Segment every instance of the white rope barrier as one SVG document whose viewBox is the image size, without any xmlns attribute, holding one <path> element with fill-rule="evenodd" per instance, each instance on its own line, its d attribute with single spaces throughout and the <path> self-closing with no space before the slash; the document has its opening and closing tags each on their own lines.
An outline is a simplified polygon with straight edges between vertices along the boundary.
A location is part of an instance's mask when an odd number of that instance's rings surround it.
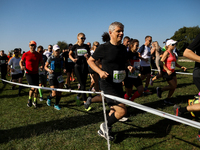
<svg viewBox="0 0 200 150">
<path fill-rule="evenodd" d="M 104 94 L 100 92 L 81 91 L 79 90 L 70 90 L 55 88 L 50 88 L 37 86 L 29 85 L 22 84 L 8 81 L 6 80 L 0 79 L 1 80 L 5 82 L 22 86 L 32 88 L 42 89 L 49 90 L 53 90 L 63 92 L 83 93 L 88 93 L 92 94 L 94 93 L 98 94 L 102 94 L 102 99 L 104 99 L 104 96 L 120 102 L 133 107 L 150 113 L 166 118 L 171 120 L 185 124 L 196 128 L 200 129 L 200 123 L 181 117 L 166 113 L 162 111 L 157 110 L 143 105 L 120 98 L 115 96 Z M 105 112 L 104 113 L 105 122 L 107 121 Z M 103 111 L 105 111 L 105 106 L 104 101 L 103 102 L 104 107 Z M 107 145 L 110 146 L 110 145 L 111 144 Z"/>
<path fill-rule="evenodd" d="M 189 75 L 193 75 L 193 73 L 189 73 L 181 72 L 176 72 L 176 74 L 180 74 Z M 153 71 L 158 71 L 160 70 L 154 69 L 150 69 Z"/>
</svg>

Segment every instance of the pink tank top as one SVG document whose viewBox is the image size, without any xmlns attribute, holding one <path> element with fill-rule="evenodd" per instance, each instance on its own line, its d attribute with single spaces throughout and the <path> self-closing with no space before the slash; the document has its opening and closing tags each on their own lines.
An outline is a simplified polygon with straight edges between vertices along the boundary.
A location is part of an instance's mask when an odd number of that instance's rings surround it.
<svg viewBox="0 0 200 150">
<path fill-rule="evenodd" d="M 166 68 L 173 72 L 175 71 L 175 67 L 176 59 L 175 54 L 173 54 L 168 50 L 166 51 L 169 53 L 169 57 L 165 60 L 165 64 Z M 163 69 L 164 73 L 165 72 L 167 71 Z"/>
</svg>

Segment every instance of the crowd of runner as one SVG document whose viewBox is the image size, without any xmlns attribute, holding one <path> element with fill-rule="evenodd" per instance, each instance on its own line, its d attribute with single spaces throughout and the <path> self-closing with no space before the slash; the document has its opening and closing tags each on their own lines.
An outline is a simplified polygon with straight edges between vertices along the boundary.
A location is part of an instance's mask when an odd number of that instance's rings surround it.
<svg viewBox="0 0 200 150">
<path fill-rule="evenodd" d="M 162 77 L 167 81 L 168 86 L 156 88 L 158 97 L 161 98 L 164 91 L 168 91 L 168 95 L 163 102 L 169 105 L 174 105 L 174 109 L 175 115 L 179 116 L 184 114 L 186 112 L 191 112 L 192 116 L 194 116 L 194 111 L 200 111 L 200 100 L 198 96 L 193 99 L 188 101 L 189 106 L 183 107 L 176 105 L 174 101 L 171 98 L 177 86 L 177 81 L 175 67 L 181 68 L 185 72 L 187 68 L 177 63 L 178 56 L 178 52 L 176 48 L 177 41 L 171 39 L 167 39 L 163 42 L 165 45 L 162 49 L 157 41 L 152 41 L 153 37 L 147 35 L 144 39 L 144 44 L 139 47 L 139 40 L 131 38 L 126 35 L 123 39 L 124 33 L 124 25 L 119 22 L 113 22 L 109 27 L 109 31 L 104 33 L 102 36 L 102 40 L 104 43 L 100 45 L 98 41 L 93 42 L 92 47 L 90 42 L 84 43 L 86 39 L 86 35 L 80 32 L 77 36 L 77 42 L 74 44 L 69 44 L 67 49 L 61 50 L 58 45 L 49 45 L 46 51 L 41 45 L 37 47 L 37 43 L 31 40 L 29 44 L 30 50 L 22 54 L 20 48 L 15 48 L 13 56 L 10 52 L 7 56 L 2 49 L 0 52 L 1 79 L 6 80 L 6 75 L 11 76 L 11 81 L 22 83 L 23 76 L 25 76 L 29 85 L 42 86 L 46 87 L 48 81 L 50 88 L 62 88 L 71 89 L 71 85 L 70 82 L 77 80 L 78 84 L 78 90 L 85 91 L 88 74 L 90 77 L 91 83 L 89 89 L 91 91 L 99 91 L 103 90 L 105 94 L 113 95 L 128 100 L 133 101 L 143 94 L 151 94 L 148 88 L 149 84 L 153 86 L 154 81 Z M 125 121 L 129 118 L 125 118 L 127 111 L 126 105 L 110 98 L 106 98 L 107 105 L 111 108 L 107 118 L 107 125 L 109 133 L 107 135 L 105 122 L 101 124 L 98 133 L 101 137 L 107 138 L 109 134 L 109 140 L 114 140 L 111 131 L 112 125 L 118 121 Z M 198 35 L 194 42 L 188 47 L 184 53 L 184 56 L 196 61 L 193 78 L 198 89 L 200 92 L 200 58 L 200 35 Z M 80 106 L 82 100 L 86 111 L 90 111 L 92 103 L 103 101 L 100 95 L 92 96 L 90 93 L 88 97 L 85 93 L 75 95 L 75 100 L 77 105 Z M 37 109 L 37 102 L 38 94 L 40 102 L 44 100 L 42 88 L 30 88 L 27 106 L 31 108 L 32 104 Z M 46 97 L 47 101 L 46 102 L 48 106 L 52 106 L 52 101 L 55 97 L 54 109 L 58 110 L 62 109 L 58 106 L 62 96 L 60 91 L 52 90 L 51 94 Z M 18 88 L 18 95 L 21 96 L 21 85 Z M 133 86 L 135 86 L 137 90 L 132 94 Z M 11 90 L 15 90 L 16 86 L 14 83 Z M 66 79 L 62 78 L 64 74 L 68 75 Z M 157 75 L 155 71 L 150 69 L 157 69 Z M 145 80 L 145 85 L 143 86 L 143 80 Z M 197 138 L 200 140 L 200 133 Z M 3 80 L 2 84 L 7 84 Z M 123 86 L 125 87 L 125 91 L 123 91 Z"/>
</svg>

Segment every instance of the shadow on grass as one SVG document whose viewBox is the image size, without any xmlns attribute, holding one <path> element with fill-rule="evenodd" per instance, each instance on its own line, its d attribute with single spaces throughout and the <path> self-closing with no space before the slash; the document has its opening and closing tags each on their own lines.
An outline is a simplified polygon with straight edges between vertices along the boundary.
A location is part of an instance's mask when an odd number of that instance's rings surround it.
<svg viewBox="0 0 200 150">
<path fill-rule="evenodd" d="M 14 128 L 6 130 L 0 130 L 0 143 L 6 143 L 12 140 L 18 139 L 22 139 L 29 138 L 35 136 L 39 136 L 39 135 L 53 132 L 57 130 L 60 131 L 67 130 L 84 126 L 102 121 L 103 121 L 104 118 L 103 117 L 102 112 L 97 112 L 92 114 L 93 116 L 91 120 L 91 114 L 87 113 L 89 114 L 85 115 L 72 117 L 66 117 L 62 119 L 45 122 L 38 123 L 36 124 L 32 124 L 25 126 Z"/>
<path fill-rule="evenodd" d="M 161 138 L 166 136 L 170 133 L 172 125 L 178 124 L 175 122 L 167 119 L 163 119 L 154 124 L 144 128 L 138 126 L 132 125 L 133 127 L 127 130 L 119 131 L 121 132 L 114 133 L 116 136 L 116 141 L 115 139 L 114 143 L 120 143 L 127 138 L 131 137 L 148 138 Z M 147 131 L 151 131 L 153 133 L 146 133 Z M 130 125 L 132 124 L 124 123 Z"/>
</svg>

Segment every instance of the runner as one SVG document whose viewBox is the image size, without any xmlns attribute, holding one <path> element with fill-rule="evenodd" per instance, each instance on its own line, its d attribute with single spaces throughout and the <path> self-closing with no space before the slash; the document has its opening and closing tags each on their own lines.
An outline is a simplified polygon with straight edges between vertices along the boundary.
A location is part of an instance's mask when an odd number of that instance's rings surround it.
<svg viewBox="0 0 200 150">
<path fill-rule="evenodd" d="M 139 41 L 136 39 L 131 39 L 130 41 L 128 54 L 128 58 L 131 63 L 131 64 L 136 70 L 132 73 L 128 73 L 128 69 L 127 72 L 127 76 L 124 81 L 126 93 L 124 96 L 125 99 L 129 100 L 134 101 L 134 99 L 140 96 L 143 92 L 144 91 L 141 78 L 138 75 L 141 69 L 140 68 L 140 60 L 139 53 L 137 52 L 139 44 Z M 137 90 L 132 97 L 132 92 L 133 84 L 137 89 Z"/>
<path fill-rule="evenodd" d="M 4 54 L 4 50 L 1 50 L 0 55 L 0 60 L 1 74 L 1 79 L 2 79 L 6 80 L 7 70 L 7 68 L 8 58 L 6 54 Z M 2 81 L 3 84 L 6 84 L 6 82 Z"/>
<path fill-rule="evenodd" d="M 48 58 L 46 63 L 45 66 L 45 70 L 49 72 L 49 82 L 50 88 L 63 88 L 63 84 L 64 80 L 62 75 L 62 71 L 65 72 L 66 72 L 66 69 L 62 69 L 64 68 L 64 61 L 62 57 L 60 55 L 60 47 L 58 45 L 54 45 L 53 47 L 53 51 L 54 49 L 53 55 Z M 59 104 L 61 97 L 61 92 L 52 90 L 52 92 L 47 98 L 47 105 L 50 106 L 51 106 L 51 101 L 55 96 L 56 100 L 54 107 L 56 110 L 60 110 Z M 50 68 L 47 67 L 50 65 Z"/>
<path fill-rule="evenodd" d="M 80 85 L 80 89 L 79 90 L 85 91 L 86 89 L 86 82 L 88 74 L 88 66 L 87 61 L 90 55 L 90 49 L 88 45 L 84 44 L 85 39 L 85 34 L 83 33 L 79 33 L 77 36 L 78 41 L 77 42 L 72 48 L 69 53 L 69 57 L 75 64 L 74 71 L 75 69 L 75 74 Z M 80 94 L 78 94 L 75 99 L 78 106 L 80 106 Z M 85 104 L 87 99 L 85 93 L 82 93 L 82 100 L 83 100 Z M 74 58 L 73 56 L 73 52 L 75 53 Z"/>
<path fill-rule="evenodd" d="M 177 86 L 177 80 L 176 76 L 175 67 L 176 66 L 186 71 L 187 68 L 183 67 L 178 64 L 177 63 L 175 55 L 173 52 L 174 47 L 175 48 L 177 42 L 171 39 L 166 42 L 166 46 L 167 50 L 164 53 L 161 59 L 161 61 L 164 65 L 163 66 L 163 74 L 162 72 L 164 79 L 165 77 L 169 85 L 163 88 L 157 87 L 157 95 L 160 99 L 161 98 L 162 92 L 165 91 L 169 91 L 167 98 L 163 101 L 167 104 L 173 105 L 175 103 L 170 100 L 172 99 L 170 99 L 175 90 Z"/>
<path fill-rule="evenodd" d="M 188 58 L 194 61 L 195 61 L 195 67 L 193 71 L 193 79 L 194 83 L 200 92 L 200 34 L 198 34 L 198 35 L 192 43 L 186 49 L 183 54 L 183 56 Z M 195 116 L 193 112 L 195 112 L 200 111 L 200 106 L 199 99 L 191 101 L 190 100 L 188 101 L 189 105 L 190 106 L 184 107 L 182 107 L 178 105 L 174 105 L 174 111 L 176 116 L 179 116 L 187 112 L 189 112 L 193 115 L 191 116 Z M 197 137 L 198 141 L 200 141 L 200 130 L 199 133 Z"/>
<path fill-rule="evenodd" d="M 20 64 L 21 70 L 25 70 L 26 74 L 26 78 L 29 85 L 33 85 L 38 86 L 39 84 L 39 76 L 38 71 L 39 63 L 42 64 L 43 64 L 42 55 L 37 52 L 36 49 L 37 45 L 35 41 L 30 41 L 29 45 L 30 49 L 31 50 L 23 54 L 21 60 L 20 59 Z M 34 88 L 31 88 L 29 92 L 29 97 L 27 106 L 30 107 L 32 106 L 32 95 L 34 95 L 34 100 L 33 104 L 35 108 L 37 107 L 37 103 L 38 89 Z M 25 66 L 23 65 L 25 62 Z"/>
<path fill-rule="evenodd" d="M 15 56 L 11 58 L 8 64 L 9 69 L 11 72 L 12 80 L 10 81 L 15 82 L 16 82 L 18 78 L 18 82 L 21 83 L 22 83 L 22 80 L 23 76 L 22 71 L 20 67 L 19 63 L 21 59 L 18 54 L 19 54 L 19 49 L 17 48 L 15 48 L 14 51 Z M 18 96 L 21 96 L 21 88 L 23 87 L 19 86 L 19 89 Z M 13 91 L 16 85 L 14 83 L 12 86 L 12 89 Z"/>
<path fill-rule="evenodd" d="M 127 54 L 127 50 L 125 46 L 121 44 L 122 38 L 123 38 L 124 26 L 122 23 L 118 22 L 113 22 L 109 27 L 109 29 L 110 41 L 106 43 L 99 46 L 95 51 L 93 55 L 89 58 L 88 63 L 93 70 L 98 73 L 101 78 L 101 84 L 100 82 L 101 89 L 105 92 L 103 93 L 113 95 L 124 98 L 123 97 L 124 93 L 123 94 L 122 82 L 126 75 L 126 71 L 125 73 L 126 65 L 129 69 L 129 70 L 133 72 L 133 67 L 128 65 L 127 60 L 128 62 Z M 107 118 L 108 124 L 107 123 L 108 128 L 109 132 L 109 140 L 113 140 L 113 136 L 111 135 L 110 134 L 112 125 L 115 123 L 125 115 L 127 111 L 125 104 L 123 104 L 114 100 L 107 98 L 106 99 L 107 103 L 110 108 L 111 108 L 109 114 Z M 102 123 L 100 126 L 100 130 L 98 132 L 99 135 L 107 139 L 108 135 L 106 131 L 106 124 Z M 95 60 L 99 60 L 100 58 L 102 61 L 102 69 L 101 69 L 95 64 Z"/>
<path fill-rule="evenodd" d="M 43 63 L 43 67 L 42 64 L 39 64 L 39 86 L 47 87 L 46 86 L 47 80 L 47 76 L 46 72 L 44 68 L 44 64 L 46 63 L 47 59 L 48 58 L 44 55 L 43 54 L 44 51 L 43 46 L 38 46 L 37 51 L 38 53 L 42 54 Z M 43 90 L 42 89 L 38 89 L 40 97 L 40 101 L 43 101 Z"/>
<path fill-rule="evenodd" d="M 142 66 L 143 70 L 141 72 L 141 80 L 144 80 L 146 78 L 145 86 L 144 91 L 145 94 L 151 94 L 151 93 L 148 89 L 148 87 L 151 75 L 151 66 L 150 68 L 151 53 L 150 46 L 152 41 L 152 37 L 150 36 L 146 36 L 145 38 L 145 42 L 140 48 L 138 51 L 141 59 L 140 64 Z"/>
</svg>

